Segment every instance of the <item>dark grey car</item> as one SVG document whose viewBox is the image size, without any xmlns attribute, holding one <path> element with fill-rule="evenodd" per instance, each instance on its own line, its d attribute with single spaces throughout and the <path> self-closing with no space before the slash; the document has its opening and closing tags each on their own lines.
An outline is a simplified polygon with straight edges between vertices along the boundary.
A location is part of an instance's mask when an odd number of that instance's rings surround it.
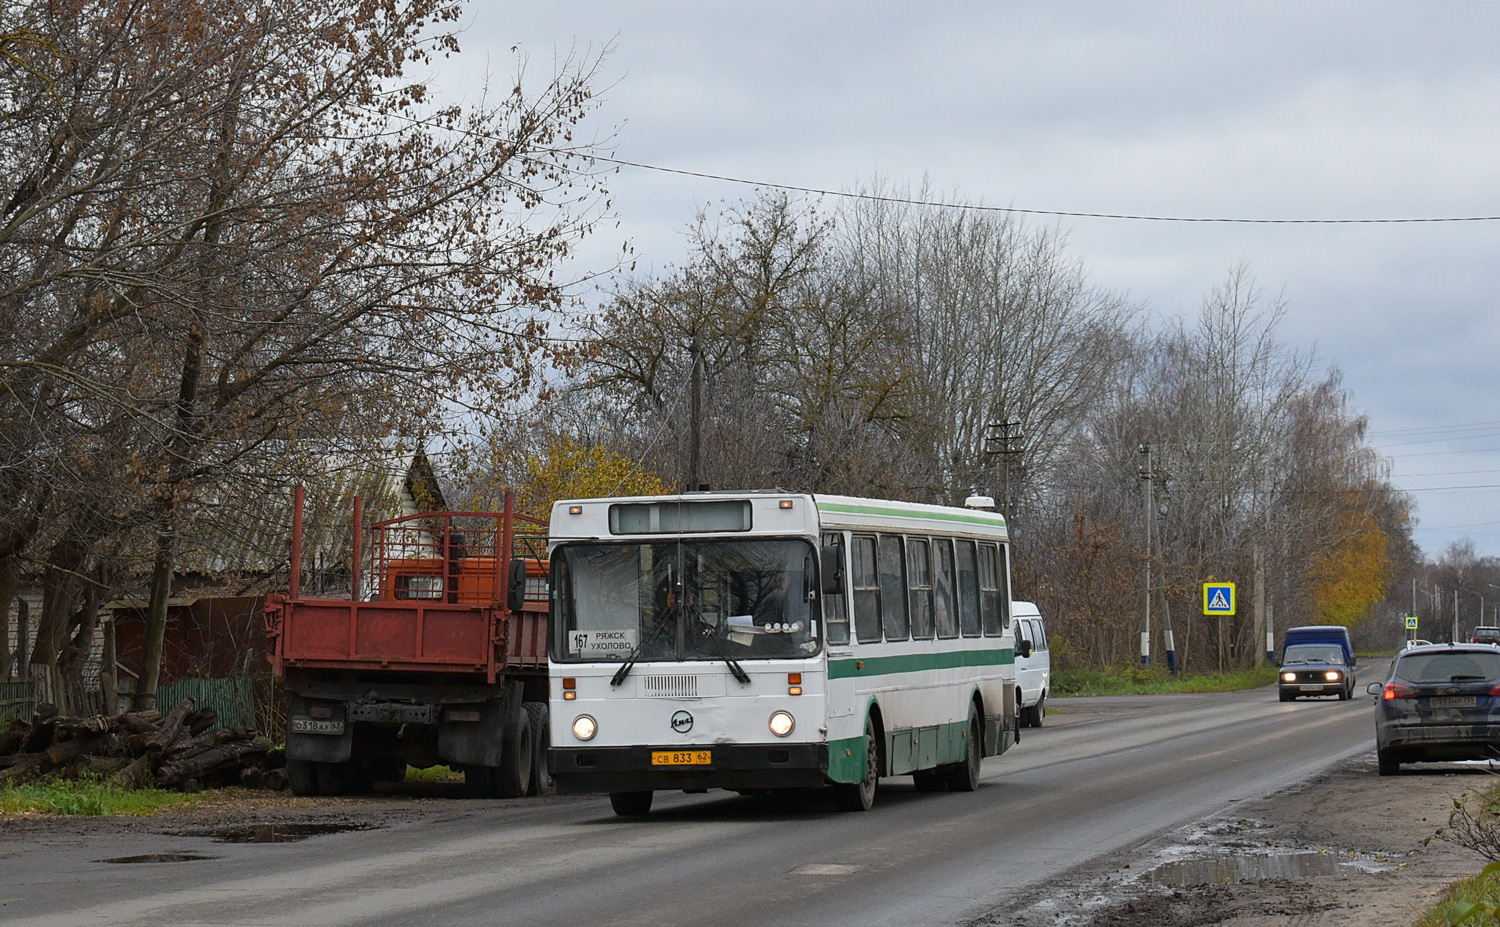
<svg viewBox="0 0 1500 927">
<path fill-rule="evenodd" d="M 1470 759 L 1500 759 L 1500 649 L 1489 645 L 1453 644 L 1412 648 L 1398 653 L 1386 683 L 1371 683 L 1366 690 L 1378 697 L 1374 710 L 1380 775 L 1395 775 L 1402 763 Z"/>
</svg>

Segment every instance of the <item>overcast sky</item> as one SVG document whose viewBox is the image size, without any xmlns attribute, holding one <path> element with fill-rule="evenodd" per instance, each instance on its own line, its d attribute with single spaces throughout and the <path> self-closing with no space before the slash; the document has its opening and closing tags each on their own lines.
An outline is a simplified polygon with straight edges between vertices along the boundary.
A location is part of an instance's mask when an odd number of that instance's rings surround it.
<svg viewBox="0 0 1500 927">
<path fill-rule="evenodd" d="M 1500 2 L 1238 2 L 727 3 L 553 2 L 538 4 L 480 2 L 468 15 L 462 56 L 441 66 L 435 79 L 442 98 L 473 97 L 487 68 L 503 78 L 514 70 L 513 45 L 529 57 L 532 75 L 549 74 L 556 56 L 612 46 L 599 75 L 607 91 L 594 127 L 613 134 L 617 158 L 811 188 L 846 190 L 878 176 L 895 185 L 930 183 L 953 198 L 1034 209 L 1195 217 L 1347 219 L 1500 216 Z M 1077 218 L 1058 220 L 1095 283 L 1123 292 L 1161 316 L 1190 315 L 1235 262 L 1247 261 L 1263 287 L 1283 292 L 1290 308 L 1281 335 L 1288 344 L 1316 352 L 1322 369 L 1337 365 L 1398 483 L 1418 500 L 1417 540 L 1430 555 L 1466 536 L 1485 554 L 1500 555 L 1500 315 L 1500 222 L 1381 225 L 1215 225 Z M 619 225 L 603 227 L 583 256 L 603 267 L 628 239 L 645 269 L 676 263 L 684 256 L 684 230 L 698 208 L 753 195 L 750 187 L 625 168 L 610 184 Z"/>
</svg>

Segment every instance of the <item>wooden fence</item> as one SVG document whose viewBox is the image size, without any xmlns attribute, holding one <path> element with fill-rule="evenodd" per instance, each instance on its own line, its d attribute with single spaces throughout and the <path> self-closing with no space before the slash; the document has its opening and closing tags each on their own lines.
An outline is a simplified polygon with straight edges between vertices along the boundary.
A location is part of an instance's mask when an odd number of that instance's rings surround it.
<svg viewBox="0 0 1500 927">
<path fill-rule="evenodd" d="M 34 681 L 28 678 L 0 679 L 0 722 L 7 722 L 13 719 L 31 719 L 35 711 L 36 694 Z"/>
<path fill-rule="evenodd" d="M 213 708 L 218 714 L 217 727 L 257 730 L 256 703 L 253 680 L 249 675 L 215 679 L 185 679 L 158 686 L 156 703 L 164 714 L 188 697 L 194 698 L 198 708 Z"/>
</svg>

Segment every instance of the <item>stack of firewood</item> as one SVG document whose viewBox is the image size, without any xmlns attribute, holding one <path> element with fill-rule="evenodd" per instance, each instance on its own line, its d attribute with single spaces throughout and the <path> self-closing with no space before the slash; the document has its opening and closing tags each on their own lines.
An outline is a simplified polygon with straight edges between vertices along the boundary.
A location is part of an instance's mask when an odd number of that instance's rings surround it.
<svg viewBox="0 0 1500 927">
<path fill-rule="evenodd" d="M 197 709 L 191 697 L 164 715 L 154 709 L 88 718 L 61 718 L 54 707 L 42 704 L 31 721 L 13 720 L 0 734 L 0 788 L 43 777 L 93 778 L 118 786 L 134 788 L 151 786 L 189 791 L 230 784 L 279 789 L 288 787 L 282 758 L 250 732 L 236 728 L 215 728 L 217 713 L 211 708 Z"/>
</svg>

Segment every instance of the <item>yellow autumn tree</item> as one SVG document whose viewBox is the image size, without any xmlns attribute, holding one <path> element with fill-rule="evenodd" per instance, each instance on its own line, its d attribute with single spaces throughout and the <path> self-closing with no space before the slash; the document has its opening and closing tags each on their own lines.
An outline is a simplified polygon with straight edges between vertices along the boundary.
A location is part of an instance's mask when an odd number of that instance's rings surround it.
<svg viewBox="0 0 1500 927">
<path fill-rule="evenodd" d="M 669 489 L 658 476 L 643 469 L 631 458 L 602 444 L 586 444 L 566 435 L 556 435 L 549 439 L 538 454 L 527 455 L 517 490 L 517 504 L 520 511 L 538 518 L 549 518 L 552 504 L 560 499 L 665 494 Z"/>
<path fill-rule="evenodd" d="M 1370 511 L 1346 511 L 1341 521 L 1345 529 L 1337 542 L 1316 559 L 1310 572 L 1313 611 L 1319 623 L 1351 626 L 1368 617 L 1373 606 L 1383 599 L 1389 568 L 1388 538 Z"/>
</svg>

